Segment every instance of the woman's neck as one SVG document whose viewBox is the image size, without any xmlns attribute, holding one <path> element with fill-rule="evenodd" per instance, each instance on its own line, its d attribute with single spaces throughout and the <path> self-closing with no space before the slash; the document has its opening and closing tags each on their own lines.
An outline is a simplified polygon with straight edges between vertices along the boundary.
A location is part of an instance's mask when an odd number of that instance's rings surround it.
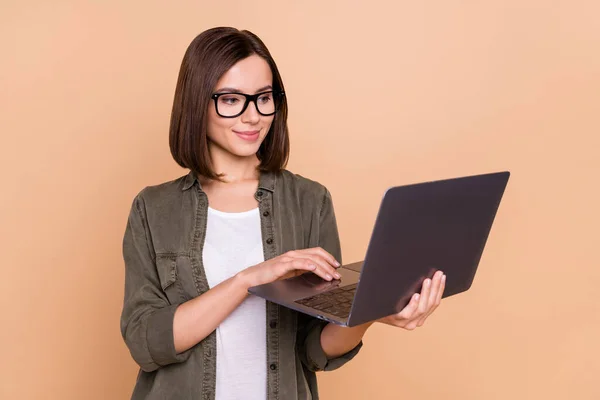
<svg viewBox="0 0 600 400">
<path fill-rule="evenodd" d="M 247 181 L 255 181 L 259 179 L 259 174 L 258 167 L 260 163 L 256 155 L 252 155 L 247 157 L 240 157 L 230 153 L 216 146 L 211 146 L 210 151 L 213 170 L 218 174 L 222 174 L 221 179 L 227 183 L 233 183 Z"/>
</svg>

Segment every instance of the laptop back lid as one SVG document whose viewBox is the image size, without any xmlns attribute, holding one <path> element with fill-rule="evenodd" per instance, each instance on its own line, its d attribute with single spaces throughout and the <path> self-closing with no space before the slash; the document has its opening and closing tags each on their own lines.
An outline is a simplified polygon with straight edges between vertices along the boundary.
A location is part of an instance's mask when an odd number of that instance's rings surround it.
<svg viewBox="0 0 600 400">
<path fill-rule="evenodd" d="M 468 290 L 472 283 L 486 242 L 509 177 L 509 172 L 494 173 L 428 182 L 390 188 L 384 194 L 368 247 L 348 322 L 348 326 L 353 326 L 399 312 L 404 308 L 414 293 L 419 292 L 423 281 L 440 268 L 447 276 L 444 298 Z"/>
</svg>

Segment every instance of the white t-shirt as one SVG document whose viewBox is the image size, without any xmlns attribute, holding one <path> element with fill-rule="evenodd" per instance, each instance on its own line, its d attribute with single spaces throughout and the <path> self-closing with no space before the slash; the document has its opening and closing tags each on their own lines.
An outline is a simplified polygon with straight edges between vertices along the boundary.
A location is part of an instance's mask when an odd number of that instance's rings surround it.
<svg viewBox="0 0 600 400">
<path fill-rule="evenodd" d="M 267 398 L 266 335 L 266 303 L 264 299 L 250 295 L 247 299 L 217 327 L 216 333 L 217 343 L 216 374 L 216 400 L 253 399 L 262 400 Z M 264 261 L 259 210 L 257 208 L 246 212 L 236 213 L 228 213 L 216 210 L 209 207 L 205 242 L 203 250 L 203 262 L 210 289 L 248 267 Z"/>
</svg>

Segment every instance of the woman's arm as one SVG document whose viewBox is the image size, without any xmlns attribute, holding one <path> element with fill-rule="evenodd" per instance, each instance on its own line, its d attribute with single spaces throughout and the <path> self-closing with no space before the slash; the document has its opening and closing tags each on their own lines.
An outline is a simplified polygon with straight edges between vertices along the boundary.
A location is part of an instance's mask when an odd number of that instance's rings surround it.
<svg viewBox="0 0 600 400">
<path fill-rule="evenodd" d="M 357 346 L 361 342 L 366 331 L 371 326 L 373 322 L 368 323 L 349 328 L 330 323 L 324 327 L 321 333 L 321 345 L 325 354 L 328 359 L 336 358 L 349 352 Z"/>
<path fill-rule="evenodd" d="M 248 294 L 247 290 L 250 286 L 246 283 L 242 276 L 238 274 L 228 279 L 201 295 L 180 305 L 175 312 L 173 323 L 173 336 L 176 353 L 184 352 L 204 339 L 222 323 L 244 300 Z"/>
<path fill-rule="evenodd" d="M 175 313 L 173 325 L 175 348 L 178 354 L 190 348 L 205 338 L 220 325 L 222 321 L 238 307 L 246 297 L 250 287 L 279 280 L 289 275 L 308 271 L 312 271 L 322 277 L 335 274 L 335 260 L 332 256 L 321 249 L 312 248 L 289 252 L 246 269 L 211 289 L 200 296 L 180 305 Z"/>
</svg>

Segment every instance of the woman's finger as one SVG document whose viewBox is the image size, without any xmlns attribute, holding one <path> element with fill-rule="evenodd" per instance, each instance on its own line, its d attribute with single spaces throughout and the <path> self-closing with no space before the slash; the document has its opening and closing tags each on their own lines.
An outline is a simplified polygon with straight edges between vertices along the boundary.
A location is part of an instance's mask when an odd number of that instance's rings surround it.
<svg viewBox="0 0 600 400">
<path fill-rule="evenodd" d="M 431 292 L 432 280 L 428 278 L 423 282 L 418 308 L 418 312 L 419 316 L 420 316 L 424 315 L 427 311 L 427 309 L 429 301 L 429 297 Z"/>
<path fill-rule="evenodd" d="M 447 278 L 445 274 L 444 273 L 441 279 L 441 283 L 440 288 L 438 292 L 438 295 L 436 299 L 436 306 L 439 306 L 441 303 L 442 298 L 444 293 L 446 284 L 446 280 Z"/>
<path fill-rule="evenodd" d="M 411 298 L 410 302 L 399 312 L 401 313 L 396 314 L 395 319 L 399 321 L 405 320 L 409 320 L 413 317 L 417 310 L 419 302 L 419 298 L 422 296 L 418 293 L 415 293 Z"/>
<path fill-rule="evenodd" d="M 332 279 L 331 275 L 327 271 L 320 267 L 312 260 L 308 258 L 296 258 L 288 263 L 291 269 L 300 269 L 307 270 L 311 271 L 319 276 L 324 279 L 328 281 Z"/>
<path fill-rule="evenodd" d="M 308 259 L 293 258 L 288 261 L 281 263 L 283 270 L 283 274 L 293 272 L 297 270 L 311 271 L 316 272 L 317 266 Z"/>
<path fill-rule="evenodd" d="M 434 275 L 432 282 L 429 299 L 428 300 L 428 309 L 429 309 L 435 304 L 438 294 L 441 283 L 441 279 L 443 275 L 442 271 L 437 271 Z"/>
<path fill-rule="evenodd" d="M 333 267 L 336 268 L 340 266 L 339 262 L 328 252 L 322 248 L 320 247 L 316 247 L 314 248 L 304 249 L 300 251 L 302 251 L 313 255 L 317 255 L 321 257 L 328 263 Z"/>
<path fill-rule="evenodd" d="M 307 259 L 314 264 L 323 271 L 324 279 L 330 280 L 334 278 L 338 280 L 341 276 L 337 273 L 335 268 L 330 265 L 327 260 L 320 256 L 319 254 L 315 253 L 297 251 L 291 254 L 292 258 Z M 328 275 L 332 278 L 327 278 Z"/>
<path fill-rule="evenodd" d="M 298 252 L 290 252 L 286 258 L 287 261 L 280 261 L 284 266 L 284 271 L 282 271 L 282 275 L 287 275 L 296 270 L 312 271 L 323 279 L 329 281 L 336 277 L 337 279 L 337 274 L 334 269 L 324 261 L 315 256 L 311 256 L 307 254 L 302 254 Z"/>
<path fill-rule="evenodd" d="M 437 271 L 432 278 L 429 279 L 429 285 L 428 295 L 423 303 L 421 310 L 424 314 L 428 313 L 431 307 L 435 302 L 435 301 L 439 287 L 442 274 L 440 271 Z"/>
<path fill-rule="evenodd" d="M 441 302 L 441 298 L 445 288 L 445 276 L 442 271 L 438 271 L 434 276 L 430 298 L 430 302 L 428 306 L 428 309 L 424 316 L 422 316 L 418 323 L 418 326 L 422 326 L 427 318 L 432 314 Z"/>
<path fill-rule="evenodd" d="M 333 278 L 338 279 L 341 277 L 334 267 L 333 267 L 323 258 L 319 255 L 311 254 L 312 255 L 307 255 L 307 258 L 310 258 L 313 262 L 317 264 L 318 267 L 322 269 L 325 273 Z"/>
</svg>

